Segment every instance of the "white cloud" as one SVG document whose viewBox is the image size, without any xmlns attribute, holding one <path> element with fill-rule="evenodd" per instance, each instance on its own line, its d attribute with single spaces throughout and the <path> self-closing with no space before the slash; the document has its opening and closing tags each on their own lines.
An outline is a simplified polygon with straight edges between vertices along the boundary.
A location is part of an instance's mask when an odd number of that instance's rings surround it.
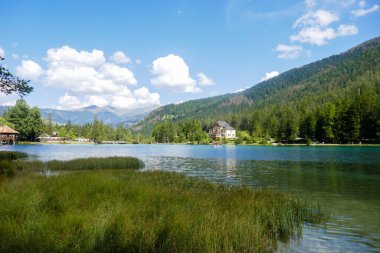
<svg viewBox="0 0 380 253">
<path fill-rule="evenodd" d="M 116 63 L 125 64 L 129 64 L 131 63 L 131 59 L 127 56 L 121 51 L 118 51 L 116 52 L 110 57 L 111 61 L 112 61 Z"/>
<path fill-rule="evenodd" d="M 96 96 L 88 96 L 86 99 L 86 104 L 89 105 L 95 105 L 99 107 L 103 107 L 108 105 L 108 101 L 104 97 Z"/>
<path fill-rule="evenodd" d="M 60 106 L 57 107 L 57 109 L 78 109 L 84 107 L 84 104 L 81 103 L 78 97 L 69 95 L 68 93 L 65 93 L 65 95 L 59 98 L 58 103 L 59 101 Z"/>
<path fill-rule="evenodd" d="M 318 10 L 314 12 L 310 11 L 302 16 L 301 18 L 297 19 L 293 25 L 293 29 L 294 28 L 301 26 L 316 26 L 325 27 L 331 24 L 332 23 L 339 21 L 339 17 L 337 14 L 327 10 Z"/>
<path fill-rule="evenodd" d="M 200 72 L 197 74 L 198 78 L 198 83 L 201 85 L 208 86 L 213 85 L 216 83 L 213 80 L 206 76 L 203 72 Z"/>
<path fill-rule="evenodd" d="M 261 79 L 260 81 L 263 82 L 261 81 L 266 81 L 270 79 L 279 75 L 280 73 L 277 71 L 270 71 L 272 72 L 267 72 Z"/>
<path fill-rule="evenodd" d="M 104 63 L 105 61 L 104 53 L 100 50 L 95 49 L 91 52 L 85 51 L 78 51 L 68 46 L 64 46 L 60 48 L 52 48 L 47 51 L 47 55 L 45 59 L 46 61 L 55 65 L 74 66 L 74 67 L 78 65 L 90 67 L 95 67 L 100 65 Z"/>
<path fill-rule="evenodd" d="M 83 93 L 87 95 L 112 94 L 118 94 L 121 92 L 127 95 L 130 93 L 127 87 L 129 85 L 134 85 L 138 82 L 134 77 L 133 73 L 126 67 L 121 67 L 113 63 L 105 62 L 105 60 L 103 52 L 99 50 L 93 50 L 92 52 L 82 51 L 78 52 L 78 51 L 67 46 L 54 49 L 49 49 L 45 59 L 48 64 L 45 79 L 47 85 L 66 89 L 75 93 Z"/>
<path fill-rule="evenodd" d="M 277 47 L 273 50 L 279 52 L 278 58 L 285 59 L 294 59 L 299 57 L 303 51 L 303 46 L 291 45 L 280 44 L 276 46 Z"/>
<path fill-rule="evenodd" d="M 306 27 L 301 30 L 297 35 L 293 35 L 290 37 L 291 41 L 298 41 L 302 43 L 306 43 L 321 46 L 327 44 L 327 40 L 330 40 L 336 37 L 336 35 L 334 29 L 330 28 L 310 27 Z"/>
<path fill-rule="evenodd" d="M 135 62 L 137 64 L 141 64 L 142 62 L 142 60 L 140 59 L 136 59 Z"/>
<path fill-rule="evenodd" d="M 356 35 L 358 32 L 358 30 L 356 26 L 352 25 L 340 25 L 337 30 L 337 36 L 343 36 Z"/>
<path fill-rule="evenodd" d="M 5 58 L 5 52 L 3 48 L 1 46 L 0 48 L 0 57 Z"/>
<path fill-rule="evenodd" d="M 353 25 L 340 25 L 336 31 L 330 27 L 325 28 L 315 27 L 307 27 L 302 29 L 297 35 L 293 35 L 290 37 L 291 41 L 298 41 L 302 43 L 307 43 L 313 45 L 321 46 L 327 44 L 329 40 L 331 40 L 338 37 L 354 35 L 358 33 L 357 27 Z"/>
<path fill-rule="evenodd" d="M 43 80 L 45 85 L 62 89 L 67 93 L 59 99 L 59 109 L 75 109 L 91 105 L 96 105 L 100 107 L 108 105 L 112 105 L 119 108 L 136 108 L 145 105 L 153 105 L 160 104 L 160 97 L 158 93 L 150 93 L 148 89 L 144 87 L 143 91 L 131 92 L 129 87 L 137 85 L 137 81 L 132 71 L 125 66 L 118 65 L 121 63 L 126 63 L 126 58 L 115 56 L 115 54 L 110 58 L 113 62 L 107 61 L 102 50 L 83 51 L 79 51 L 68 46 L 64 46 L 59 48 L 49 49 L 45 58 L 46 64 L 46 68 Z"/>
<path fill-rule="evenodd" d="M 179 56 L 170 53 L 167 57 L 160 57 L 153 61 L 152 66 L 152 73 L 157 76 L 150 80 L 153 85 L 157 87 L 161 87 L 168 88 L 172 90 L 177 92 L 181 92 L 196 93 L 202 90 L 196 86 L 196 82 L 190 75 L 188 66 L 183 59 Z"/>
<path fill-rule="evenodd" d="M 108 79 L 113 81 L 116 83 L 124 84 L 122 83 L 130 84 L 134 85 L 137 84 L 137 80 L 135 79 L 134 75 L 128 68 L 119 66 L 111 63 L 104 63 L 100 68 L 100 73 L 102 74 L 102 78 Z"/>
<path fill-rule="evenodd" d="M 40 66 L 40 65 L 35 62 L 31 60 L 22 60 L 21 66 L 17 66 L 16 69 L 16 74 L 22 78 L 24 79 L 37 80 L 43 74 L 43 70 Z"/>
<path fill-rule="evenodd" d="M 368 14 L 376 11 L 379 10 L 379 5 L 376 4 L 369 8 L 365 9 L 366 5 L 366 1 L 360 1 L 358 5 L 359 5 L 359 9 L 351 11 L 351 12 L 355 17 L 359 17 L 364 16 Z"/>
<path fill-rule="evenodd" d="M 133 92 L 137 100 L 138 105 L 145 105 L 156 104 L 160 104 L 160 95 L 157 93 L 150 93 L 148 89 L 146 87 L 142 87 L 139 89 L 137 89 Z"/>
</svg>

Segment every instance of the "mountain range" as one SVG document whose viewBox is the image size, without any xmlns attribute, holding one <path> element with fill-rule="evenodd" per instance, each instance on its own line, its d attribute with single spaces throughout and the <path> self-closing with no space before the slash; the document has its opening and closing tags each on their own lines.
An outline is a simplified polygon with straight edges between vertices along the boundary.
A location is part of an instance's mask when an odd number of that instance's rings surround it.
<svg viewBox="0 0 380 253">
<path fill-rule="evenodd" d="M 86 107 L 80 109 L 72 110 L 44 109 L 45 108 L 40 109 L 42 118 L 49 118 L 49 113 L 53 122 L 60 124 L 64 124 L 70 121 L 74 124 L 84 124 L 89 123 L 93 121 L 95 116 L 106 124 L 113 125 L 123 125 L 127 127 L 139 121 L 143 118 L 151 111 L 157 108 L 159 106 L 151 106 L 143 107 L 135 109 L 118 109 L 110 106 L 100 107 L 94 105 Z M 8 106 L 0 106 L 0 115 L 10 107 Z"/>
</svg>

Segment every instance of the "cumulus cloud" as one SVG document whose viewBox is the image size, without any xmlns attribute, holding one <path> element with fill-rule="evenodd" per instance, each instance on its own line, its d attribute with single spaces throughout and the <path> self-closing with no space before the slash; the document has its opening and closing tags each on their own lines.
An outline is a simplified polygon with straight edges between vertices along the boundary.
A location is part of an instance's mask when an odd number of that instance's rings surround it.
<svg viewBox="0 0 380 253">
<path fill-rule="evenodd" d="M 198 81 L 200 85 L 208 86 L 216 84 L 215 83 L 215 82 L 204 74 L 203 72 L 199 72 L 197 75 L 198 77 Z"/>
<path fill-rule="evenodd" d="M 190 75 L 188 66 L 183 59 L 179 56 L 173 54 L 169 54 L 168 56 L 158 58 L 153 61 L 152 66 L 151 72 L 156 76 L 150 80 L 153 85 L 157 87 L 162 87 L 167 88 L 173 91 L 178 92 L 196 93 L 202 90 L 196 86 L 196 82 Z"/>
<path fill-rule="evenodd" d="M 16 67 L 16 74 L 22 78 L 24 79 L 37 80 L 41 77 L 43 73 L 43 70 L 40 66 L 40 65 L 35 62 L 31 60 L 22 60 L 22 61 L 21 65 Z"/>
<path fill-rule="evenodd" d="M 95 49 L 91 51 L 80 51 L 67 46 L 49 49 L 45 58 L 46 66 L 44 71 L 42 80 L 46 86 L 54 87 L 65 90 L 65 95 L 61 96 L 58 101 L 60 109 L 76 109 L 91 105 L 96 105 L 100 107 L 111 105 L 120 108 L 137 108 L 141 106 L 160 104 L 160 97 L 158 93 L 151 93 L 146 87 L 138 88 L 133 91 L 129 90 L 133 87 L 137 85 L 137 81 L 132 71 L 127 67 L 118 64 L 127 63 L 127 57 L 120 51 L 113 54 L 108 62 L 102 50 Z"/>
<path fill-rule="evenodd" d="M 138 105 L 145 105 L 156 104 L 160 104 L 160 95 L 157 93 L 153 93 L 149 92 L 148 88 L 144 87 L 139 88 L 141 89 L 137 89 L 133 92 L 137 100 Z"/>
<path fill-rule="evenodd" d="M 263 82 L 261 81 L 266 81 L 270 79 L 279 75 L 280 73 L 277 71 L 270 71 L 272 72 L 267 72 L 261 79 L 260 81 Z"/>
<path fill-rule="evenodd" d="M 366 5 L 366 1 L 359 1 L 358 6 L 359 4 L 359 9 L 357 9 L 350 12 L 356 17 L 359 17 L 364 16 L 370 13 L 377 11 L 379 9 L 379 5 L 376 4 L 369 8 L 365 8 L 367 4 Z"/>
<path fill-rule="evenodd" d="M 336 37 L 336 35 L 334 29 L 330 28 L 311 27 L 307 27 L 303 29 L 296 35 L 293 35 L 290 37 L 291 41 L 298 41 L 302 43 L 306 43 L 321 46 L 327 44 L 327 40 L 330 40 Z"/>
<path fill-rule="evenodd" d="M 325 28 L 317 27 L 307 27 L 303 29 L 297 34 L 290 37 L 291 41 L 296 41 L 313 45 L 322 46 L 327 44 L 329 40 L 334 39 L 338 37 L 344 36 L 357 35 L 358 31 L 357 27 L 353 25 L 340 25 L 336 30 L 330 27 Z"/>
<path fill-rule="evenodd" d="M 5 56 L 5 52 L 3 48 L 1 46 L 0 49 L 0 57 L 4 58 Z"/>
<path fill-rule="evenodd" d="M 114 53 L 113 54 L 110 58 L 111 60 L 112 61 L 116 63 L 125 64 L 129 64 L 131 63 L 131 59 L 127 56 L 122 51 L 118 51 Z"/>
<path fill-rule="evenodd" d="M 58 65 L 75 66 L 80 65 L 90 67 L 95 67 L 100 65 L 104 63 L 105 61 L 104 53 L 100 50 L 93 49 L 92 52 L 84 51 L 78 51 L 66 45 L 60 48 L 53 48 L 48 50 L 45 60 L 50 63 Z"/>
<path fill-rule="evenodd" d="M 103 107 L 108 105 L 108 103 L 107 99 L 104 99 L 106 98 L 100 96 L 96 96 L 92 95 L 93 96 L 87 96 L 86 99 L 86 106 L 91 105 L 95 105 L 99 107 Z"/>
<path fill-rule="evenodd" d="M 58 101 L 60 105 L 60 106 L 57 107 L 57 109 L 78 109 L 83 107 L 84 106 L 80 101 L 78 97 L 69 95 L 68 93 L 65 93 L 65 95 L 60 97 Z"/>
<path fill-rule="evenodd" d="M 290 45 L 280 44 L 276 46 L 277 47 L 273 50 L 279 52 L 278 58 L 285 59 L 294 59 L 299 57 L 303 51 L 303 47 L 302 46 L 294 45 Z"/>
<path fill-rule="evenodd" d="M 340 25 L 337 30 L 337 36 L 343 36 L 356 35 L 358 32 L 358 30 L 356 26 L 352 25 Z"/>
<path fill-rule="evenodd" d="M 316 26 L 325 27 L 331 24 L 332 23 L 339 21 L 339 17 L 336 13 L 326 10 L 318 10 L 316 11 L 310 11 L 302 16 L 298 19 L 297 19 L 293 25 L 293 29 L 294 28 L 301 26 Z"/>
</svg>

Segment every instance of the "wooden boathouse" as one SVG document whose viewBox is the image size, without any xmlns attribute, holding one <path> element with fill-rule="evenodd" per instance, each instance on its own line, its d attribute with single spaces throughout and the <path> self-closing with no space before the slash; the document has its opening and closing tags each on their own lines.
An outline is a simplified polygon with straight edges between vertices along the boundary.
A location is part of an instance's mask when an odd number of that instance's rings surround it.
<svg viewBox="0 0 380 253">
<path fill-rule="evenodd" d="M 13 129 L 8 126 L 4 125 L 5 126 L 0 126 L 0 145 L 15 145 L 18 139 L 19 133 L 19 132 Z"/>
</svg>

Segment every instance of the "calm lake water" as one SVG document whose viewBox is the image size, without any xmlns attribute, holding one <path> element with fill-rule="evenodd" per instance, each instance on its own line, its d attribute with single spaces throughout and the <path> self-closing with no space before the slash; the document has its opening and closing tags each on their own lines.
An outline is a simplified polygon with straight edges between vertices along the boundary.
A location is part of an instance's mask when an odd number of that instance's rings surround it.
<svg viewBox="0 0 380 253">
<path fill-rule="evenodd" d="M 220 183 L 248 185 L 254 187 L 270 187 L 280 191 L 293 193 L 311 201 L 317 201 L 330 209 L 332 217 L 328 224 L 321 226 L 316 226 L 305 224 L 302 238 L 295 240 L 280 247 L 279 251 L 288 252 L 380 252 L 380 147 L 300 147 L 242 146 L 224 146 L 216 148 L 212 146 L 182 145 L 19 145 L 15 146 L 1 146 L 0 150 L 14 150 L 27 152 L 36 155 L 38 159 L 45 160 L 57 159 L 64 160 L 82 157 L 111 156 L 137 156 L 145 162 L 147 170 L 160 170 L 181 172 L 191 176 L 200 177 Z"/>
</svg>

